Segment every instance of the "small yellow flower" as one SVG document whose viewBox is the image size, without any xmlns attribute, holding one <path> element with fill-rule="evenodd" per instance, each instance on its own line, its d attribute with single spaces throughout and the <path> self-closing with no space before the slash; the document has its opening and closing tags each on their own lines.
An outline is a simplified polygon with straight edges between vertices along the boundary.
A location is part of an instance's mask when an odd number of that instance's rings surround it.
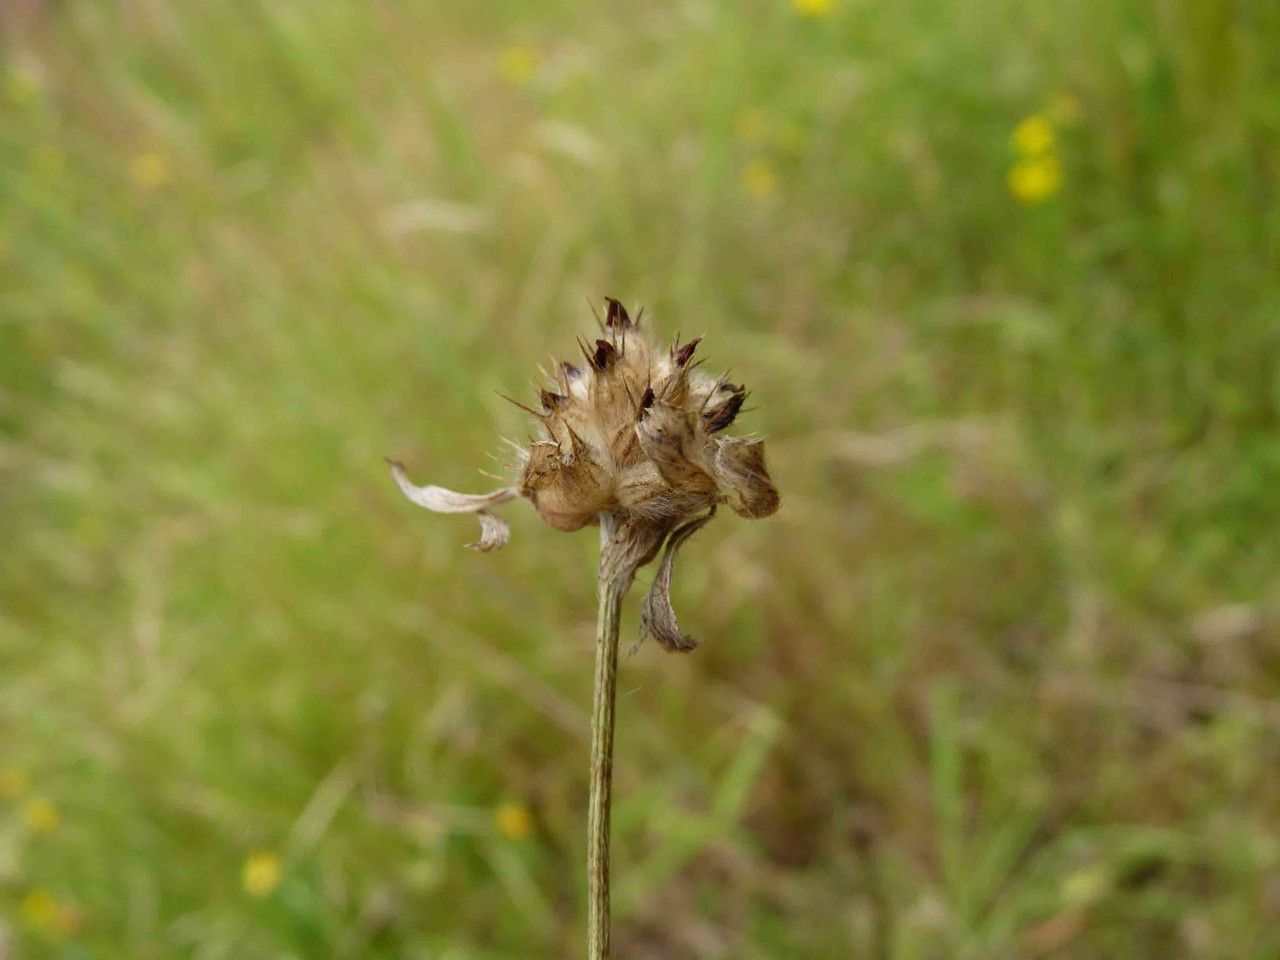
<svg viewBox="0 0 1280 960">
<path fill-rule="evenodd" d="M 47 798 L 38 796 L 31 799 L 24 809 L 24 819 L 28 827 L 33 831 L 37 833 L 47 834 L 56 829 L 60 821 L 60 817 L 56 806 Z"/>
<path fill-rule="evenodd" d="M 13 799 L 24 793 L 28 785 L 28 778 L 22 770 L 12 766 L 0 767 L 0 796 L 9 799 Z M 0 241 L 0 259 L 4 259 L 2 254 L 7 253 L 7 248 Z"/>
<path fill-rule="evenodd" d="M 776 173 L 770 164 L 762 158 L 754 158 L 745 164 L 740 171 L 740 182 L 744 190 L 751 196 L 762 199 L 774 195 L 778 189 L 778 179 Z"/>
<path fill-rule="evenodd" d="M 513 85 L 522 86 L 526 84 L 533 78 L 541 59 L 538 51 L 532 47 L 520 45 L 506 47 L 500 54 L 498 65 L 499 72 L 504 79 Z"/>
<path fill-rule="evenodd" d="M 279 857 L 274 853 L 267 851 L 254 851 L 246 858 L 242 873 L 242 886 L 249 895 L 261 898 L 273 892 L 279 884 L 282 874 L 282 865 Z"/>
<path fill-rule="evenodd" d="M 500 832 L 506 839 L 514 841 L 524 839 L 533 831 L 533 818 L 528 809 L 519 803 L 507 802 L 498 807 L 495 813 L 495 820 Z"/>
<path fill-rule="evenodd" d="M 147 150 L 134 155 L 130 163 L 130 176 L 134 183 L 142 188 L 153 189 L 168 183 L 171 178 L 171 164 L 168 154 L 160 150 Z"/>
<path fill-rule="evenodd" d="M 25 920 L 31 927 L 45 931 L 52 930 L 56 926 L 60 909 L 59 903 L 47 889 L 41 888 L 36 888 L 27 893 L 21 902 L 21 912 Z"/>
<path fill-rule="evenodd" d="M 1025 204 L 1032 205 L 1041 203 L 1053 195 L 1060 189 L 1062 181 L 1061 167 L 1056 157 L 1049 155 L 1037 158 L 1019 161 L 1010 170 L 1008 176 L 1009 189 L 1015 198 Z"/>
<path fill-rule="evenodd" d="M 1011 136 L 1014 147 L 1025 157 L 1039 157 L 1053 150 L 1055 143 L 1055 135 L 1053 127 L 1048 118 L 1043 114 L 1032 114 L 1020 122 L 1015 128 Z"/>
<path fill-rule="evenodd" d="M 830 14 L 835 8 L 835 0 L 792 0 L 792 5 L 795 12 L 803 16 L 816 18 Z"/>
</svg>

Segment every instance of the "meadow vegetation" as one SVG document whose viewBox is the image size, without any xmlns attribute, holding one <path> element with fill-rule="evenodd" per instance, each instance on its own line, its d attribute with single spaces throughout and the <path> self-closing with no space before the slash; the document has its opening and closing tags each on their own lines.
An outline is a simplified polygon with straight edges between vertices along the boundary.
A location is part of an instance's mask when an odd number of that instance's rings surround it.
<svg viewBox="0 0 1280 960">
<path fill-rule="evenodd" d="M 489 490 L 502 435 L 523 438 L 528 421 L 496 391 L 522 396 L 538 362 L 569 355 L 603 294 L 644 306 L 654 330 L 707 335 L 713 357 L 754 391 L 739 428 L 764 434 L 783 509 L 762 523 L 724 516 L 683 550 L 674 601 L 700 649 L 679 657 L 648 643 L 621 665 L 614 818 L 615 953 L 621 958 L 1274 958 L 1280 951 L 1280 7 L 1260 0 L 1083 0 L 1070 4 L 944 0 L 606 3 L 24 2 L 0 16 L 0 958 L 483 960 L 580 955 L 596 536 L 557 534 L 513 503 L 511 546 L 494 556 L 466 552 L 475 521 L 430 517 L 402 500 L 381 458 L 454 489 Z M 624 650 L 634 632 L 644 572 L 624 614 Z"/>
</svg>

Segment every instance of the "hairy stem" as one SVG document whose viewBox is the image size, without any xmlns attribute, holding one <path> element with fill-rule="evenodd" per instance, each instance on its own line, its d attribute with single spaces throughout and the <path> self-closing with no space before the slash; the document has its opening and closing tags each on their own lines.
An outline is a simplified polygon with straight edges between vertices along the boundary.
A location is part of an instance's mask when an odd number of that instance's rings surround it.
<svg viewBox="0 0 1280 960">
<path fill-rule="evenodd" d="M 618 651 L 621 601 L 631 582 L 630 573 L 608 568 L 607 550 L 616 531 L 612 516 L 601 514 L 601 561 L 598 583 L 598 609 L 592 725 L 592 738 L 588 833 L 588 960 L 607 960 L 610 956 L 610 843 L 611 797 Z"/>
</svg>

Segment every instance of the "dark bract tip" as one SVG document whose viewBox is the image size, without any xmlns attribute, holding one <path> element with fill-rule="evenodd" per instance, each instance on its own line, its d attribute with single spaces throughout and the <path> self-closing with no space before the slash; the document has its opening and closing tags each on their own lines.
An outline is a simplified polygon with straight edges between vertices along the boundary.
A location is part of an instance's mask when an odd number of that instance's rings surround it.
<svg viewBox="0 0 1280 960">
<path fill-rule="evenodd" d="M 631 320 L 627 311 L 621 302 L 611 297 L 606 297 L 607 312 L 605 322 L 608 327 L 625 327 L 631 325 Z"/>
<path fill-rule="evenodd" d="M 611 366 L 616 356 L 616 349 L 613 344 L 605 340 L 597 340 L 595 344 L 595 350 L 592 359 L 592 363 L 597 369 L 606 370 Z"/>
<path fill-rule="evenodd" d="M 746 391 L 741 387 L 736 387 L 731 395 L 721 404 L 707 411 L 703 416 L 703 420 L 708 432 L 715 433 L 727 427 L 732 424 L 742 407 L 746 398 Z"/>
<path fill-rule="evenodd" d="M 694 353 L 702 338 L 698 337 L 678 349 L 675 354 L 675 363 L 682 368 L 687 363 Z"/>
</svg>

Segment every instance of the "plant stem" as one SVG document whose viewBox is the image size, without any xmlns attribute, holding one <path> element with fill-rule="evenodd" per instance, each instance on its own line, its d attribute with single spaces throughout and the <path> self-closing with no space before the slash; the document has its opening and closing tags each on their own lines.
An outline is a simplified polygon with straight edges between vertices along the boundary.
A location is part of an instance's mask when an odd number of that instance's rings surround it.
<svg viewBox="0 0 1280 960">
<path fill-rule="evenodd" d="M 602 552 L 597 591 L 598 607 L 592 725 L 591 769 L 588 826 L 588 960 L 610 960 L 610 880 L 609 873 L 612 771 L 616 697 L 616 685 L 621 601 L 631 583 L 631 577 L 606 570 L 605 555 L 607 545 L 616 530 L 611 517 L 601 514 L 601 544 Z"/>
</svg>

